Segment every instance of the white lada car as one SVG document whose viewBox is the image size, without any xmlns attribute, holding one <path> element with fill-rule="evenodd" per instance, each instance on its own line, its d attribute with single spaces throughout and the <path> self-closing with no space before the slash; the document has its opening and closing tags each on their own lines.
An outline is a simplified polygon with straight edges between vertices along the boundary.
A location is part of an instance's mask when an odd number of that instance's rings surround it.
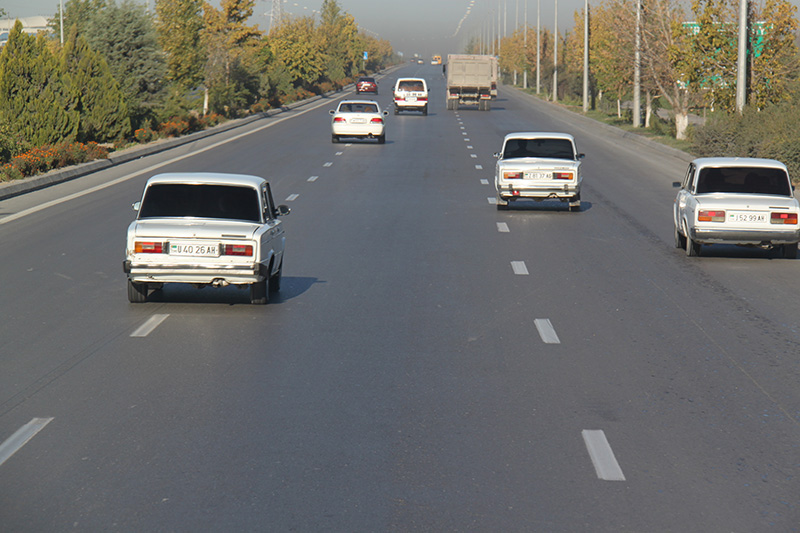
<svg viewBox="0 0 800 533">
<path fill-rule="evenodd" d="M 521 132 L 505 135 L 502 151 L 493 155 L 498 158 L 495 171 L 496 205 L 498 209 L 506 209 L 511 201 L 530 199 L 537 201 L 552 199 L 568 202 L 570 211 L 578 211 L 580 207 L 580 192 L 582 180 L 581 161 L 585 155 L 578 152 L 572 135 L 563 133 L 541 132 Z"/>
<path fill-rule="evenodd" d="M 776 160 L 748 158 L 700 158 L 691 162 L 683 181 L 672 184 L 680 188 L 674 203 L 673 218 L 676 247 L 685 249 L 688 256 L 700 255 L 701 246 L 720 243 L 767 248 L 779 248 L 785 258 L 796 259 L 800 230 L 798 219 L 800 207 L 794 193 L 786 165 Z"/>
<path fill-rule="evenodd" d="M 396 115 L 403 111 L 421 111 L 423 115 L 428 115 L 428 104 L 429 94 L 426 80 L 422 78 L 399 78 L 396 82 L 393 92 L 395 111 Z"/>
<path fill-rule="evenodd" d="M 274 205 L 269 183 L 263 178 L 247 175 L 208 173 L 170 173 L 153 176 L 146 183 L 141 201 L 134 204 L 137 216 L 128 229 L 124 269 L 128 279 L 128 300 L 133 303 L 146 302 L 149 291 L 160 288 L 166 283 L 190 284 L 197 287 L 233 285 L 250 289 L 250 299 L 252 304 L 266 304 L 270 294 L 280 290 L 285 242 L 284 230 L 279 217 L 289 213 L 288 207 Z"/>
<path fill-rule="evenodd" d="M 329 110 L 332 117 L 332 143 L 338 143 L 341 137 L 353 137 L 373 139 L 377 139 L 379 144 L 385 143 L 385 122 L 384 117 L 388 115 L 388 111 L 381 111 L 379 104 L 371 100 L 346 100 L 340 102 L 336 110 Z"/>
</svg>

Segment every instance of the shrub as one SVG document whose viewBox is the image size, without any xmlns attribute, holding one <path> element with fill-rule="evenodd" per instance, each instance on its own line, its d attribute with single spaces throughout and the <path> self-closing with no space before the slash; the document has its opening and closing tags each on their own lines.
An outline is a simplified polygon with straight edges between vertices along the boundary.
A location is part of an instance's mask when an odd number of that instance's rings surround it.
<svg viewBox="0 0 800 533">
<path fill-rule="evenodd" d="M 77 164 L 96 159 L 108 158 L 108 150 L 95 143 L 87 143 L 89 144 L 64 142 L 53 145 L 47 145 L 29 150 L 12 158 L 11 162 L 2 167 L 2 180 L 18 179 L 30 176 L 56 168 Z"/>
</svg>

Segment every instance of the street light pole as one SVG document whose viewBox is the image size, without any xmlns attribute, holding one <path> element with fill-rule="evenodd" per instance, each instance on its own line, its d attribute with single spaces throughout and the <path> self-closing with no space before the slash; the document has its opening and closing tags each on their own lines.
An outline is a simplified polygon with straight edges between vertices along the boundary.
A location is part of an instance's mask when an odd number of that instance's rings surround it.
<svg viewBox="0 0 800 533">
<path fill-rule="evenodd" d="M 585 0 L 584 27 L 584 55 L 583 62 L 584 60 L 583 71 L 583 112 L 587 113 L 589 109 L 589 5 L 588 0 Z"/>
<path fill-rule="evenodd" d="M 537 42 L 536 65 L 536 93 L 540 94 L 541 83 L 540 74 L 540 38 L 541 34 L 540 29 L 540 4 L 541 0 L 537 0 Z"/>
<path fill-rule="evenodd" d="M 737 113 L 742 114 L 746 103 L 747 46 L 747 30 L 748 0 L 740 0 L 738 47 L 737 70 L 736 103 Z"/>
<path fill-rule="evenodd" d="M 558 61 L 557 57 L 558 49 L 558 0 L 555 0 L 555 22 L 553 54 L 554 56 L 553 88 L 553 102 L 557 101 L 558 73 Z"/>
<path fill-rule="evenodd" d="M 636 0 L 636 16 L 635 39 L 633 99 L 633 127 L 638 128 L 641 124 L 641 0 Z"/>
</svg>

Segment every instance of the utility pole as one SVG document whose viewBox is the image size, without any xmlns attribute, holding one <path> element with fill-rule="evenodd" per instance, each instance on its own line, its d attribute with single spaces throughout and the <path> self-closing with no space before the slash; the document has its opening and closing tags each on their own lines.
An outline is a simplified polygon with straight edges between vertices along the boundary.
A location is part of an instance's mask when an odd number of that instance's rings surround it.
<svg viewBox="0 0 800 533">
<path fill-rule="evenodd" d="M 742 114 L 746 103 L 747 54 L 747 34 L 748 0 L 740 0 L 738 47 L 737 70 L 736 103 L 737 113 Z"/>
<path fill-rule="evenodd" d="M 528 0 L 524 0 L 525 3 L 524 8 L 524 55 L 525 59 L 524 63 L 523 84 L 523 88 L 526 89 L 528 88 L 528 66 L 527 62 L 528 58 L 527 49 L 527 43 L 528 25 L 527 10 Z"/>
<path fill-rule="evenodd" d="M 633 93 L 633 127 L 638 129 L 641 125 L 641 0 L 636 0 L 636 15 L 635 38 L 634 68 Z"/>
<path fill-rule="evenodd" d="M 584 27 L 584 54 L 583 63 L 584 61 L 583 70 L 583 113 L 587 113 L 589 109 L 589 5 L 588 0 L 585 0 Z"/>
<path fill-rule="evenodd" d="M 269 31 L 271 32 L 273 28 L 276 28 L 280 26 L 282 22 L 282 0 L 272 0 L 272 6 L 270 14 L 270 27 Z"/>
<path fill-rule="evenodd" d="M 540 39 L 541 34 L 540 29 L 540 4 L 541 0 L 537 0 L 537 43 L 536 66 L 536 93 L 540 94 L 541 81 L 540 76 L 540 50 L 541 46 Z"/>
<path fill-rule="evenodd" d="M 555 22 L 553 54 L 554 56 L 553 88 L 553 102 L 557 101 L 558 95 L 557 96 L 558 78 L 558 60 L 557 56 L 558 50 L 558 0 L 555 0 Z"/>
</svg>

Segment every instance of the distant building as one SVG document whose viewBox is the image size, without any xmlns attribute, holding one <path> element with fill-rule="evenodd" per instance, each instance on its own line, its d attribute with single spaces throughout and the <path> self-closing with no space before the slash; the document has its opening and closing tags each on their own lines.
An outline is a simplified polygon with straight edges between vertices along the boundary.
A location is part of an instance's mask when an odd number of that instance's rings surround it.
<svg viewBox="0 0 800 533">
<path fill-rule="evenodd" d="M 4 19 L 0 20 L 0 48 L 7 42 L 10 32 L 18 19 L 23 24 L 23 32 L 34 35 L 41 31 L 48 31 L 48 19 L 43 16 L 34 16 L 17 19 Z"/>
</svg>

